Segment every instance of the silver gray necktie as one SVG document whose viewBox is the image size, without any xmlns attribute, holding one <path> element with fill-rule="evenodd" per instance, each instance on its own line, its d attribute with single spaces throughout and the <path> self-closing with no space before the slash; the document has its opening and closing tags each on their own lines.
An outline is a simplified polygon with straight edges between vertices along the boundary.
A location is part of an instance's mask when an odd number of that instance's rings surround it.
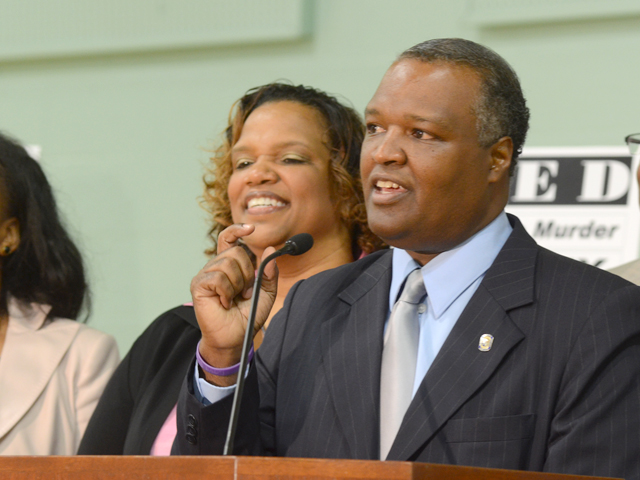
<svg viewBox="0 0 640 480">
<path fill-rule="evenodd" d="M 408 277 L 400 298 L 393 307 L 388 323 L 382 356 L 380 396 L 380 460 L 386 459 L 412 398 L 419 338 L 418 303 L 426 292 L 420 268 L 415 269 Z"/>
</svg>

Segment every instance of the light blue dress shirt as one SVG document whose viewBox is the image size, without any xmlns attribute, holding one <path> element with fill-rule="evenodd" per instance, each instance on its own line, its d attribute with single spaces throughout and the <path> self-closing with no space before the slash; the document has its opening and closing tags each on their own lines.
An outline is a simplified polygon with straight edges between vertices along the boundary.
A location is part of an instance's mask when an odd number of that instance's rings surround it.
<svg viewBox="0 0 640 480">
<path fill-rule="evenodd" d="M 503 212 L 486 227 L 463 243 L 451 250 L 441 253 L 421 268 L 427 294 L 419 311 L 420 336 L 413 392 L 414 395 L 453 327 L 505 243 L 512 230 L 506 214 Z M 419 265 L 405 250 L 394 248 L 393 252 L 392 267 L 392 279 L 389 295 L 389 315 L 397 299 L 400 295 L 400 290 L 406 278 Z"/>
<path fill-rule="evenodd" d="M 478 287 L 488 269 L 494 261 L 512 231 L 506 214 L 502 212 L 490 224 L 463 243 L 451 250 L 440 254 L 421 268 L 427 294 L 419 320 L 420 326 L 419 348 L 414 383 L 414 394 L 459 317 Z M 392 270 L 392 278 L 389 295 L 389 306 L 388 317 L 407 276 L 416 268 L 421 267 L 403 249 L 393 249 Z M 200 378 L 197 365 L 195 371 L 196 397 L 207 406 L 232 394 L 236 387 L 217 387 Z"/>
</svg>

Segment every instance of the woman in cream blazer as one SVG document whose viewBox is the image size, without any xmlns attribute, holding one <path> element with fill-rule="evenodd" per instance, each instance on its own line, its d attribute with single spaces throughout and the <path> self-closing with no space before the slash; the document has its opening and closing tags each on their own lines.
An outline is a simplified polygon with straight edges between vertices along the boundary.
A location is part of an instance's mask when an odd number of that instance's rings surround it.
<svg viewBox="0 0 640 480">
<path fill-rule="evenodd" d="M 118 362 L 117 345 L 112 337 L 68 318 L 76 318 L 84 303 L 87 289 L 81 256 L 59 221 L 51 189 L 39 165 L 16 143 L 0 135 L 0 455 L 70 455 L 76 453 L 82 435 L 103 390 Z"/>
<path fill-rule="evenodd" d="M 8 307 L 9 321 L 5 342 L 0 359 L 0 455 L 43 454 L 69 455 L 75 453 L 89 420 L 102 392 L 118 363 L 117 345 L 112 337 L 75 321 L 64 319 L 46 319 L 51 307 L 37 304 L 27 304 L 10 298 Z"/>
</svg>

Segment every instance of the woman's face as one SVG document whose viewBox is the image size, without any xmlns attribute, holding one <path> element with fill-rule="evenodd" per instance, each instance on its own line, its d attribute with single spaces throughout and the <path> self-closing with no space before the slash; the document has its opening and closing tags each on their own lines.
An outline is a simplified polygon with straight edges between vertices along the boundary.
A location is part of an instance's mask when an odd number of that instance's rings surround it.
<svg viewBox="0 0 640 480">
<path fill-rule="evenodd" d="M 291 101 L 265 103 L 252 112 L 245 122 L 240 138 L 232 149 L 232 160 L 233 172 L 228 183 L 228 193 L 234 223 L 255 224 L 256 230 L 244 239 L 246 244 L 255 251 L 271 246 L 278 247 L 294 234 L 306 232 L 312 235 L 316 243 L 329 236 L 336 235 L 343 229 L 330 197 L 330 182 L 329 173 L 330 151 L 326 143 L 326 127 L 320 114 L 313 108 Z"/>
</svg>

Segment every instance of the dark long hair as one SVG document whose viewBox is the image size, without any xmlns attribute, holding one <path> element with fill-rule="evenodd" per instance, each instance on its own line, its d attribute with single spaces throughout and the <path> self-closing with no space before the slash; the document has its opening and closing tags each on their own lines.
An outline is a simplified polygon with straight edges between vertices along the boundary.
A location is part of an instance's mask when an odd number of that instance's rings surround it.
<svg viewBox="0 0 640 480">
<path fill-rule="evenodd" d="M 89 295 L 82 257 L 61 222 L 52 190 L 39 164 L 29 156 L 25 149 L 12 139 L 0 134 L 0 188 L 9 218 L 14 217 L 18 220 L 20 233 L 20 244 L 14 252 L 2 259 L 2 282 L 0 290 L 0 308 L 6 312 L 8 294 L 24 302 L 34 302 L 50 305 L 49 318 L 59 317 L 77 319 L 85 304 L 88 317 L 89 307 Z"/>
</svg>

